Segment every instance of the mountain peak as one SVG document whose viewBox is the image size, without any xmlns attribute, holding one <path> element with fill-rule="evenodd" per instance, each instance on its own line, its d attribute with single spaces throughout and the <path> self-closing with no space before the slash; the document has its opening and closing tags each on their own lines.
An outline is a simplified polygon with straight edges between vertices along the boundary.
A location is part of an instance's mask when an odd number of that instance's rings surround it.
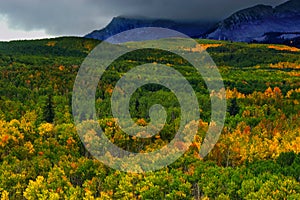
<svg viewBox="0 0 300 200">
<path fill-rule="evenodd" d="M 233 28 L 233 26 L 246 22 L 256 20 L 260 20 L 267 17 L 271 16 L 273 13 L 273 7 L 271 6 L 264 5 L 260 4 L 253 7 L 244 9 L 237 12 L 233 14 L 229 17 L 223 21 L 223 26 L 226 28 Z"/>
<path fill-rule="evenodd" d="M 291 37 L 292 33 L 296 33 L 300 32 L 300 0 L 291 0 L 273 8 L 272 6 L 264 5 L 259 5 L 236 12 L 226 19 L 220 22 L 217 27 L 208 34 L 208 38 L 213 39 L 217 39 L 239 41 L 246 42 L 257 41 L 261 41 L 265 40 L 265 36 L 269 33 L 275 32 L 278 37 L 282 37 L 282 35 L 287 34 Z"/>
<path fill-rule="evenodd" d="M 300 12 L 300 1 L 298 0 L 292 0 L 288 1 L 276 7 L 275 8 L 275 12 L 280 15 L 288 15 L 286 14 L 291 15 L 298 14 L 299 16 Z"/>
<path fill-rule="evenodd" d="M 182 21 L 166 19 L 161 19 L 149 18 L 142 16 L 122 16 L 114 17 L 110 23 L 105 28 L 100 30 L 96 30 L 84 37 L 91 38 L 100 40 L 104 40 L 114 35 L 134 28 L 151 27 L 156 27 L 167 28 L 175 30 L 185 34 L 191 37 L 205 37 L 211 39 L 217 39 L 247 42 L 257 41 L 262 42 L 267 40 L 266 38 L 275 38 L 275 42 L 280 41 L 282 38 L 286 40 L 288 38 L 287 42 L 292 43 L 291 38 L 300 36 L 300 0 L 291 0 L 275 7 L 261 4 L 235 12 L 230 16 L 217 24 L 213 22 L 193 21 Z"/>
<path fill-rule="evenodd" d="M 207 30 L 209 28 L 215 23 L 211 22 L 206 22 L 184 21 L 179 21 L 167 19 L 158 19 L 142 17 L 134 16 L 119 16 L 113 18 L 111 22 L 103 29 L 99 30 L 96 30 L 89 34 L 84 37 L 89 38 L 101 40 L 104 40 L 114 35 L 131 29 L 138 28 L 149 27 L 153 27 L 168 28 L 185 34 L 191 37 L 199 37 L 204 34 Z"/>
</svg>

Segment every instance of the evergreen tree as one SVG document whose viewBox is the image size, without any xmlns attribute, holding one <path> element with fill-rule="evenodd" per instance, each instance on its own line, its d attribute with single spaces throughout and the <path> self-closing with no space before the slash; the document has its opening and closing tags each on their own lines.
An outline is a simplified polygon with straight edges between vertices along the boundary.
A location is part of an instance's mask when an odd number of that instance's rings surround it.
<svg viewBox="0 0 300 200">
<path fill-rule="evenodd" d="M 45 107 L 44 108 L 43 117 L 45 121 L 49 123 L 53 123 L 54 119 L 54 115 L 53 100 L 52 95 L 48 95 L 48 96 Z"/>
<path fill-rule="evenodd" d="M 237 100 L 238 99 L 234 98 L 230 100 L 230 105 L 228 109 L 229 114 L 232 116 L 234 116 L 238 114 L 240 109 L 239 104 L 238 106 Z"/>
</svg>

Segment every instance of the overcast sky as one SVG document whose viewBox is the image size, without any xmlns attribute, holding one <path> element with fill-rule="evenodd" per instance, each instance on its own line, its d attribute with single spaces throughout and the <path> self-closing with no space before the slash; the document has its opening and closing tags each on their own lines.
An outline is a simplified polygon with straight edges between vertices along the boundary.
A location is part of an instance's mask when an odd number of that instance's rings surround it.
<svg viewBox="0 0 300 200">
<path fill-rule="evenodd" d="M 68 35 L 75 35 L 79 36 L 87 34 L 93 30 L 102 28 L 115 16 L 123 15 L 138 16 L 142 16 L 154 18 L 185 19 L 210 20 L 219 20 L 228 16 L 237 10 L 260 4 L 266 4 L 275 6 L 287 0 L 117 0 L 25 0 L 0 0 L 0 40 L 6 40 L 32 38 L 41 38 Z"/>
</svg>

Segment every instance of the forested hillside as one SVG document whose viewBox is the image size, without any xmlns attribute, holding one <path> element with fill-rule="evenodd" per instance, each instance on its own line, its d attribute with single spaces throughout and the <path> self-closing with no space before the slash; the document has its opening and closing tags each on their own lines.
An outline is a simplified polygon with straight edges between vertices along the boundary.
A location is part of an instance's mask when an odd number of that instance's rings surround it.
<svg viewBox="0 0 300 200">
<path fill-rule="evenodd" d="M 154 104 L 162 104 L 166 109 L 168 116 L 166 125 L 160 132 L 150 139 L 143 139 L 130 136 L 120 130 L 111 114 L 110 105 L 110 98 L 115 85 L 122 75 L 132 68 L 145 63 L 161 63 L 174 68 L 184 75 L 193 88 L 198 98 L 201 115 L 197 136 L 187 152 L 173 164 L 158 171 L 138 174 L 121 172 L 111 169 L 95 159 L 84 147 L 76 132 L 71 110 L 73 85 L 82 61 L 99 42 L 95 40 L 71 37 L 28 41 L 0 42 L 0 189 L 1 199 L 186 199 L 300 199 L 300 49 L 284 46 L 223 42 L 225 41 L 199 40 L 202 48 L 206 49 L 216 63 L 223 78 L 226 89 L 227 111 L 226 123 L 218 142 L 208 156 L 203 159 L 199 157 L 199 151 L 210 121 L 210 98 L 204 81 L 187 61 L 168 52 L 150 49 L 138 50 L 127 54 L 113 62 L 100 80 L 96 94 L 96 108 L 100 124 L 108 138 L 115 144 L 124 149 L 134 152 L 150 152 L 167 144 L 172 140 L 177 130 L 180 116 L 180 107 L 175 95 L 166 88 L 152 84 L 144 86 L 136 91 L 131 99 L 130 112 L 136 123 L 143 126 L 149 123 L 148 109 Z"/>
</svg>

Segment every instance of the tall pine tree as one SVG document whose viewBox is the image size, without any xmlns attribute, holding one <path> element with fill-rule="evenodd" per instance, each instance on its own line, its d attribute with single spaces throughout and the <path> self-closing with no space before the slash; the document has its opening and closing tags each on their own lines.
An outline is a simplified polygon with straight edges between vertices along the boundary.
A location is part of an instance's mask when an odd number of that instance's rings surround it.
<svg viewBox="0 0 300 200">
<path fill-rule="evenodd" d="M 240 110 L 240 108 L 237 102 L 237 100 L 238 99 L 234 98 L 232 99 L 231 99 L 229 108 L 228 109 L 229 114 L 232 116 L 234 116 L 238 114 Z"/>
<path fill-rule="evenodd" d="M 48 95 L 48 96 L 44 109 L 43 114 L 43 118 L 46 122 L 51 123 L 53 123 L 54 119 L 54 115 L 53 100 L 52 95 Z"/>
</svg>

